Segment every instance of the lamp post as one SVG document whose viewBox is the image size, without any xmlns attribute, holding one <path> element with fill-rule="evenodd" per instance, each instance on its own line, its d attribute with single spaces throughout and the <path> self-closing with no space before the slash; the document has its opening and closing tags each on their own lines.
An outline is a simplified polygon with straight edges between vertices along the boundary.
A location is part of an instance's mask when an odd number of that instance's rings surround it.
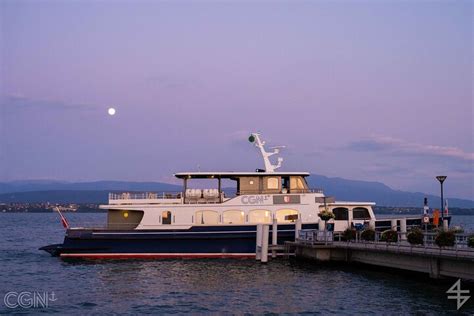
<svg viewBox="0 0 474 316">
<path fill-rule="evenodd" d="M 444 222 L 444 212 L 443 207 L 444 203 L 443 192 L 443 182 L 446 180 L 447 176 L 437 176 L 436 179 L 440 182 L 441 188 L 441 207 L 440 209 L 441 213 L 441 217 L 443 224 Z"/>
</svg>

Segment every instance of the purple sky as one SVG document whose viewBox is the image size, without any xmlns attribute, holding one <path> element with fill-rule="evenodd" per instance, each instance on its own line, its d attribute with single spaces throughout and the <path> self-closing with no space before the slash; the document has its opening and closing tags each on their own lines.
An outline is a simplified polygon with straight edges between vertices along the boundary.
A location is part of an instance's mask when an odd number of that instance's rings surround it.
<svg viewBox="0 0 474 316">
<path fill-rule="evenodd" d="M 447 174 L 446 191 L 448 196 L 474 198 L 473 89 L 472 1 L 336 1 L 288 2 L 61 1 L 1 1 L 0 5 L 1 36 L 0 41 L 0 181 L 27 179 L 51 179 L 81 181 L 104 179 L 170 181 L 173 172 L 195 170 L 252 170 L 262 165 L 256 150 L 245 141 L 250 131 L 261 131 L 271 145 L 286 145 L 284 169 L 357 179 L 381 181 L 396 189 L 437 193 L 440 187 L 433 176 Z M 113 118 L 106 114 L 110 105 L 118 110 Z"/>
</svg>

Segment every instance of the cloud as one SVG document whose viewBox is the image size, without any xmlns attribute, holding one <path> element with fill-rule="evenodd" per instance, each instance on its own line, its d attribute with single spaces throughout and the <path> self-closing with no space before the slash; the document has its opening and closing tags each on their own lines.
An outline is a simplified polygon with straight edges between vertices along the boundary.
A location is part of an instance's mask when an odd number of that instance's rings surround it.
<svg viewBox="0 0 474 316">
<path fill-rule="evenodd" d="M 151 86 L 166 88 L 177 88 L 182 89 L 187 88 L 191 88 L 195 87 L 199 85 L 199 81 L 186 77 L 181 77 L 168 74 L 152 74 L 144 78 L 146 83 L 153 85 Z"/>
<path fill-rule="evenodd" d="M 391 137 L 383 136 L 371 136 L 371 137 L 350 143 L 346 148 L 355 151 L 375 151 L 406 155 L 426 156 L 446 158 L 451 158 L 468 162 L 474 162 L 474 153 L 467 152 L 457 147 L 452 147 L 414 143 Z"/>
</svg>

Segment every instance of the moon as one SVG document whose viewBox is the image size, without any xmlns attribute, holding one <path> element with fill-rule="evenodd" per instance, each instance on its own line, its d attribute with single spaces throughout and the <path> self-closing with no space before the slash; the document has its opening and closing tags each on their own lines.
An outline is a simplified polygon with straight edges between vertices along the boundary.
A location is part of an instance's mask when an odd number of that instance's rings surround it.
<svg viewBox="0 0 474 316">
<path fill-rule="evenodd" d="M 112 107 L 108 109 L 108 114 L 111 116 L 115 115 L 116 111 L 114 107 L 113 109 Z"/>
</svg>

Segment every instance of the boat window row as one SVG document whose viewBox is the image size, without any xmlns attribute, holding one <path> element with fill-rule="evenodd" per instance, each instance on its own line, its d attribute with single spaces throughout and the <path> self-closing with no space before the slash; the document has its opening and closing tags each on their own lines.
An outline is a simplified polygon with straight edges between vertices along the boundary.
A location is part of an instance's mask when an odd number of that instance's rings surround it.
<svg viewBox="0 0 474 316">
<path fill-rule="evenodd" d="M 272 223 L 273 219 L 272 212 L 268 210 L 256 209 L 257 210 L 252 210 L 245 214 L 245 212 L 240 210 L 229 210 L 225 211 L 220 214 L 219 212 L 210 210 L 202 210 L 195 212 L 194 216 L 192 216 L 192 222 L 199 225 L 230 224 L 261 223 Z M 291 209 L 283 209 L 275 211 L 275 217 L 278 223 L 293 223 L 298 219 L 299 213 L 297 210 Z M 163 211 L 161 217 L 162 224 L 171 224 L 174 220 L 171 211 Z"/>
<path fill-rule="evenodd" d="M 357 220 L 370 220 L 371 218 L 370 213 L 368 209 L 364 207 L 356 207 L 352 209 L 353 214 L 352 219 Z M 332 209 L 332 211 L 335 216 L 334 220 L 348 220 L 349 218 L 349 209 L 345 207 L 336 207 Z"/>
<path fill-rule="evenodd" d="M 216 224 L 233 224 L 256 223 L 271 223 L 273 219 L 272 212 L 268 210 L 258 209 L 249 211 L 247 215 L 244 211 L 236 210 L 229 210 L 222 212 L 222 214 L 216 211 L 208 210 L 201 210 L 196 212 L 192 218 L 192 222 L 195 224 L 209 225 Z M 298 219 L 299 213 L 297 210 L 291 209 L 283 209 L 275 211 L 275 217 L 278 223 L 293 223 Z M 352 209 L 352 220 L 367 220 L 371 219 L 370 213 L 368 209 L 364 207 L 356 207 Z M 335 216 L 335 220 L 349 220 L 349 209 L 345 207 L 337 207 L 332 209 Z M 171 211 L 162 211 L 162 224 L 172 224 L 172 216 Z"/>
</svg>

